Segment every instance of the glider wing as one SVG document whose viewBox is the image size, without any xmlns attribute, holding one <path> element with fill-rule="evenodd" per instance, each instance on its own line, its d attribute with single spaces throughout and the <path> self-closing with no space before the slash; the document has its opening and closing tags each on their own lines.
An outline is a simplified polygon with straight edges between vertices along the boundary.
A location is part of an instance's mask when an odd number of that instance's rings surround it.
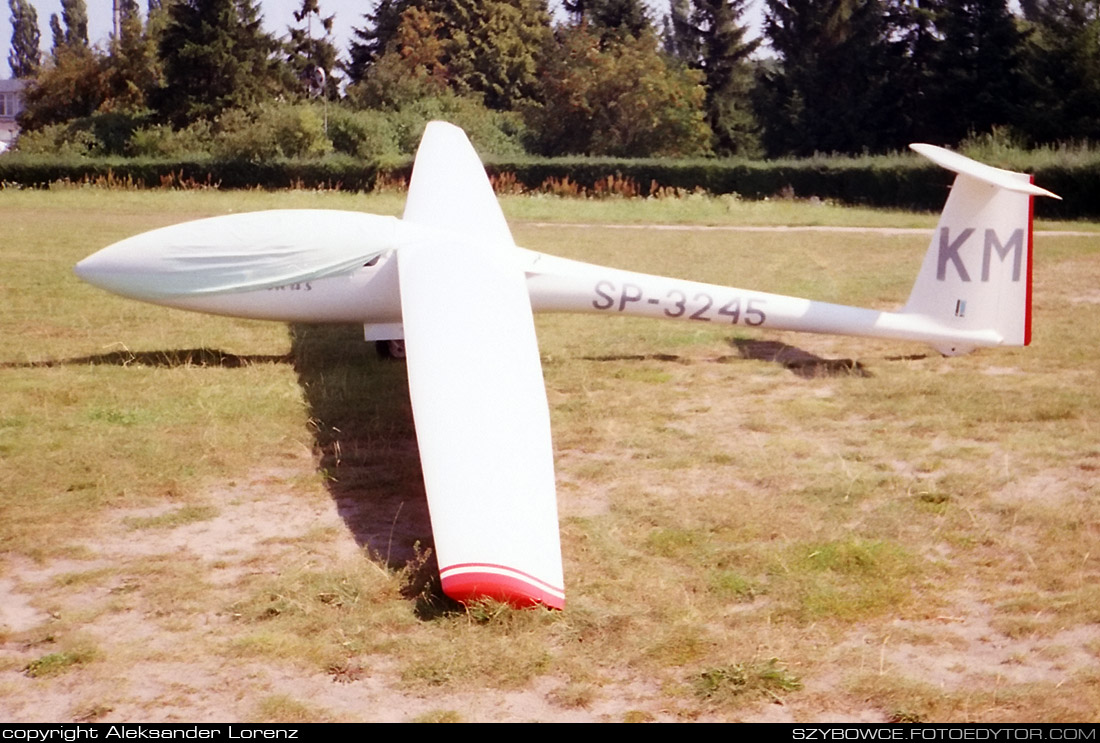
<svg viewBox="0 0 1100 743">
<path fill-rule="evenodd" d="M 429 123 L 417 154 L 403 220 L 433 228 L 396 251 L 411 398 L 443 590 L 461 602 L 488 596 L 517 605 L 542 604 L 561 609 L 564 597 L 549 412 L 525 274 L 508 255 L 515 245 L 481 162 L 461 129 L 442 122 Z"/>
<path fill-rule="evenodd" d="M 402 246 L 397 255 L 411 399 L 443 590 L 454 599 L 466 602 L 486 596 L 517 605 L 541 604 L 561 609 L 564 597 L 549 415 L 533 319 L 523 272 L 497 256 L 489 245 L 417 243 Z"/>
</svg>

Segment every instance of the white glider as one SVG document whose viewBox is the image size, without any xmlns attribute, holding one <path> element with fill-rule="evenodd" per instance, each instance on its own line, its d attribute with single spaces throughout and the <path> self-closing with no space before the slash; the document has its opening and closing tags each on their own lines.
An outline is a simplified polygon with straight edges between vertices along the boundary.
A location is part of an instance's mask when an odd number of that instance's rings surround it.
<svg viewBox="0 0 1100 743">
<path fill-rule="evenodd" d="M 912 145 L 914 150 L 958 174 L 909 299 L 900 312 L 885 312 L 612 269 L 517 248 L 478 157 L 461 129 L 434 121 L 427 127 L 417 154 L 403 219 L 328 210 L 282 210 L 215 217 L 151 231 L 109 246 L 77 264 L 75 271 L 83 280 L 121 295 L 187 310 L 288 322 L 363 323 L 367 340 L 405 339 L 411 397 L 443 591 L 463 603 L 486 596 L 518 605 L 565 606 L 549 418 L 532 312 L 550 311 L 642 316 L 719 324 L 921 341 L 948 355 L 991 346 L 1022 346 L 1031 342 L 1032 197 L 1056 195 L 1033 185 L 1028 175 L 996 169 L 932 145 Z"/>
</svg>

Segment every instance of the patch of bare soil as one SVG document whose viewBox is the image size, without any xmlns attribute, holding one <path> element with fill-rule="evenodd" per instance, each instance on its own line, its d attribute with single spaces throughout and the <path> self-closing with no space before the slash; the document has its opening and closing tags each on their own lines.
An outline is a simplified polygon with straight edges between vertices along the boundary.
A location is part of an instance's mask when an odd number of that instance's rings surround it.
<svg viewBox="0 0 1100 743">
<path fill-rule="evenodd" d="M 972 685 L 995 683 L 1021 684 L 1035 682 L 1059 684 L 1075 674 L 1095 667 L 1095 657 L 1087 647 L 1098 637 L 1094 629 L 1079 627 L 1045 636 L 1010 637 L 994 628 L 992 608 L 961 593 L 950 612 L 931 619 L 918 621 L 896 620 L 883 630 L 881 636 L 851 638 L 846 645 L 859 651 L 866 659 L 866 666 L 875 673 L 898 675 L 948 690 L 960 690 Z"/>
<path fill-rule="evenodd" d="M 25 631 L 42 624 L 49 620 L 49 615 L 33 606 L 29 595 L 20 591 L 18 582 L 12 577 L 2 577 L 0 581 L 0 626 L 4 631 L 17 633 Z"/>
<path fill-rule="evenodd" d="M 568 682 L 545 676 L 523 690 L 440 694 L 402 692 L 398 673 L 387 658 L 367 658 L 355 667 L 320 673 L 211 653 L 232 638 L 236 630 L 226 606 L 232 602 L 234 586 L 242 576 L 276 563 L 279 551 L 298 550 L 324 561 L 335 561 L 364 549 L 348 526 L 355 506 L 323 496 L 304 499 L 290 481 L 303 473 L 292 469 L 255 473 L 224 490 L 206 494 L 217 515 L 171 527 L 143 526 L 180 508 L 178 504 L 116 511 L 86 540 L 87 560 L 61 559 L 42 562 L 9 558 L 4 561 L 0 590 L 4 634 L 0 635 L 0 719 L 11 722 L 110 721 L 231 721 L 257 719 L 262 701 L 290 699 L 309 710 L 310 719 L 377 722 L 395 722 L 457 714 L 463 721 L 619 721 L 629 710 L 639 710 L 640 719 L 673 720 L 676 714 L 661 707 L 660 690 L 635 681 L 605 685 L 579 701 L 559 692 Z M 185 612 L 171 612 L 171 601 L 189 601 L 187 588 L 170 584 L 166 590 L 181 591 L 177 600 L 170 595 L 152 604 L 143 597 L 148 572 L 178 569 L 189 572 L 220 600 L 215 606 L 197 605 Z M 78 672 L 35 672 L 35 664 L 71 652 L 57 637 L 74 629 L 96 652 Z M 602 509 L 599 496 L 573 507 L 582 512 Z"/>
</svg>

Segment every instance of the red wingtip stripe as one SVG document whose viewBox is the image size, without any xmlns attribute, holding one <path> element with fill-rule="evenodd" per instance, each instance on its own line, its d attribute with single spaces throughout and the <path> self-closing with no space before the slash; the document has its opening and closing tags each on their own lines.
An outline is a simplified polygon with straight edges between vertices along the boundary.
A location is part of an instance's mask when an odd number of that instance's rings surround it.
<svg viewBox="0 0 1100 743">
<path fill-rule="evenodd" d="M 440 569 L 441 582 L 444 594 L 464 604 L 487 598 L 507 603 L 520 609 L 541 604 L 553 609 L 563 609 L 565 601 L 563 590 L 520 571 L 500 565 L 484 564 L 459 564 Z"/>
<path fill-rule="evenodd" d="M 1031 338 L 1032 314 L 1032 275 L 1034 246 L 1033 242 L 1034 196 L 1029 196 L 1028 232 L 1027 249 L 1026 284 L 1024 330 L 1023 346 L 1030 346 Z M 1029 182 L 1034 183 L 1034 176 L 1032 175 Z"/>
</svg>

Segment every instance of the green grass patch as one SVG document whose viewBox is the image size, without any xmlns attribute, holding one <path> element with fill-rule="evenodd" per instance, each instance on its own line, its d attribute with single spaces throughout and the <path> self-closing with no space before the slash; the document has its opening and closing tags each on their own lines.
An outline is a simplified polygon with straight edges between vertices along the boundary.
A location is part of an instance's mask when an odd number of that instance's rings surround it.
<svg viewBox="0 0 1100 743">
<path fill-rule="evenodd" d="M 913 579 L 918 573 L 919 563 L 912 559 L 899 545 L 877 540 L 847 539 L 840 541 L 799 545 L 789 548 L 773 567 L 768 595 L 790 601 L 795 615 L 806 620 L 825 618 L 856 618 L 899 607 L 913 595 Z"/>
<path fill-rule="evenodd" d="M 727 703 L 749 696 L 766 696 L 778 701 L 783 700 L 781 695 L 802 689 L 802 682 L 793 674 L 776 657 L 765 661 L 756 661 L 709 668 L 699 673 L 691 679 L 695 694 L 701 699 L 718 704 Z"/>
<path fill-rule="evenodd" d="M 217 508 L 213 506 L 187 505 L 158 515 L 145 517 L 128 517 L 123 522 L 132 529 L 169 529 L 193 523 L 210 520 L 217 516 L 219 512 Z"/>
<path fill-rule="evenodd" d="M 323 710 L 300 701 L 288 695 L 277 694 L 264 697 L 257 702 L 254 719 L 258 722 L 281 724 L 328 722 L 333 721 L 330 715 Z"/>
<path fill-rule="evenodd" d="M 446 709 L 440 710 L 431 710 L 414 717 L 410 722 L 434 724 L 443 723 L 459 723 L 463 722 L 462 716 L 458 711 Z"/>
<path fill-rule="evenodd" d="M 63 674 L 96 660 L 101 654 L 97 647 L 89 643 L 79 643 L 67 649 L 46 654 L 28 663 L 23 670 L 24 674 L 31 678 L 43 678 Z"/>
</svg>

